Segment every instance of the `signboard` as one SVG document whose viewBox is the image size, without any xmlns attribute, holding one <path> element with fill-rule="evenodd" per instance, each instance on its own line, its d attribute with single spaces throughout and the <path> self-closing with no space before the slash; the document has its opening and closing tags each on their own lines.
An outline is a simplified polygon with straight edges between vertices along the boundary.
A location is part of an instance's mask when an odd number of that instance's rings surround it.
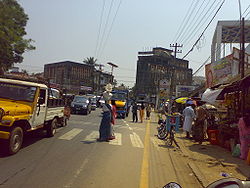
<svg viewBox="0 0 250 188">
<path fill-rule="evenodd" d="M 192 91 L 196 89 L 195 88 L 198 86 L 190 86 L 180 85 L 176 85 L 176 97 L 182 96 L 182 95 Z"/>
<path fill-rule="evenodd" d="M 165 79 L 161 80 L 160 79 L 159 86 L 160 90 L 168 89 L 169 88 L 171 83 L 167 80 Z"/>
<path fill-rule="evenodd" d="M 229 82 L 239 74 L 239 56 L 240 50 L 236 48 L 233 48 L 233 53 L 225 57 L 214 63 L 211 63 L 205 66 L 206 82 L 206 86 L 207 88 L 212 87 L 216 85 L 225 83 Z M 245 70 L 249 68 L 250 68 L 250 55 L 246 53 L 245 56 Z"/>
</svg>

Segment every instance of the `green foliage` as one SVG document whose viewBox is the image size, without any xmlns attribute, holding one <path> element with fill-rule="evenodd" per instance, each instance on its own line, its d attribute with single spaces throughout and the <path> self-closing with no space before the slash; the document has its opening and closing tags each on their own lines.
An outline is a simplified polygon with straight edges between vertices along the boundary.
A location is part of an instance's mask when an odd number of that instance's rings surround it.
<svg viewBox="0 0 250 188">
<path fill-rule="evenodd" d="M 20 63 L 24 60 L 22 54 L 27 50 L 32 50 L 36 48 L 31 45 L 32 40 L 23 38 L 26 34 L 25 27 L 27 23 L 28 19 L 28 15 L 25 13 L 23 8 L 19 4 L 16 0 L 0 0 L 0 73 L 5 70 L 8 70 L 15 63 Z"/>
<path fill-rule="evenodd" d="M 89 57 L 85 59 L 84 58 L 83 62 L 89 65 L 95 66 L 96 64 L 97 59 L 96 59 L 93 57 Z"/>
</svg>

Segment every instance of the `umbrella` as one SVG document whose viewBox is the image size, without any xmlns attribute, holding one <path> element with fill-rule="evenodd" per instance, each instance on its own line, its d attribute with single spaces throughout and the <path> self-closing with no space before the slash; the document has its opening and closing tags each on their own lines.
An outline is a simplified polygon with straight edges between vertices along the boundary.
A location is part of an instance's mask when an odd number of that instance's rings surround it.
<svg viewBox="0 0 250 188">
<path fill-rule="evenodd" d="M 175 99 L 176 102 L 182 104 L 186 104 L 186 101 L 190 98 L 186 97 L 182 97 Z"/>
</svg>

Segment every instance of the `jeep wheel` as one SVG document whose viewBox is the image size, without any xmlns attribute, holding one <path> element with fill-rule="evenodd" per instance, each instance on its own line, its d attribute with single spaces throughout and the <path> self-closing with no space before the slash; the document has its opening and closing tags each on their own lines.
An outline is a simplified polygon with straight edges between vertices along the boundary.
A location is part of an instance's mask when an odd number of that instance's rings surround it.
<svg viewBox="0 0 250 188">
<path fill-rule="evenodd" d="M 56 118 L 54 119 L 53 119 L 50 125 L 48 125 L 46 132 L 47 130 L 47 136 L 49 137 L 53 137 L 55 135 L 57 126 L 58 123 Z"/>
<path fill-rule="evenodd" d="M 13 154 L 17 153 L 20 149 L 22 145 L 23 141 L 23 132 L 22 128 L 18 127 L 15 127 L 11 132 L 9 141 L 8 142 L 8 152 L 9 154 Z"/>
</svg>

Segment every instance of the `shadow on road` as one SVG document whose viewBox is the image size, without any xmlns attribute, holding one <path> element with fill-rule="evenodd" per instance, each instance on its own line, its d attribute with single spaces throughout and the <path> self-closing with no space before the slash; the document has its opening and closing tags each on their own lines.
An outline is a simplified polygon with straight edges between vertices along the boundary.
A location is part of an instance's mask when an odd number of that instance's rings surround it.
<svg viewBox="0 0 250 188">
<path fill-rule="evenodd" d="M 46 139 L 47 138 L 44 130 L 35 130 L 37 131 L 33 131 L 29 133 L 25 134 L 23 141 L 23 143 L 21 149 L 29 146 L 43 139 Z M 9 156 L 6 147 L 6 143 L 1 143 L 0 146 L 0 158 L 4 158 Z"/>
</svg>

